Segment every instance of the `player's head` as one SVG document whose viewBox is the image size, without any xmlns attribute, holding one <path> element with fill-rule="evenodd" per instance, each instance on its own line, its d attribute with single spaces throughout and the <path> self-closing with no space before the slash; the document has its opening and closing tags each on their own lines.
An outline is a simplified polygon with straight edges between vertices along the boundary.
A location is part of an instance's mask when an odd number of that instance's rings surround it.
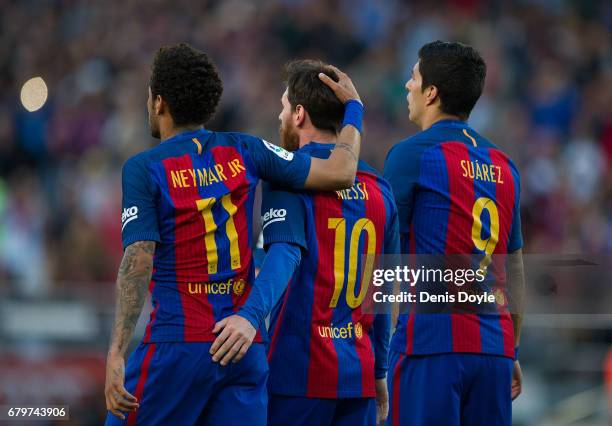
<svg viewBox="0 0 612 426">
<path fill-rule="evenodd" d="M 457 117 L 462 120 L 467 120 L 474 106 L 482 93 L 486 74 L 486 64 L 480 55 L 473 47 L 457 42 L 448 42 L 436 41 L 424 45 L 418 52 L 419 61 L 414 65 L 411 78 L 406 84 L 409 113 L 409 119 L 421 127 L 424 116 L 429 113 L 441 113 Z"/>
<path fill-rule="evenodd" d="M 156 53 L 153 63 L 149 86 L 149 96 L 147 104 L 151 134 L 156 138 L 160 138 L 160 120 L 170 123 L 174 127 L 193 126 L 204 125 L 214 113 L 220 99 L 223 88 L 221 79 L 215 65 L 206 53 L 199 51 L 187 44 L 181 43 L 173 46 L 163 47 Z"/>
<path fill-rule="evenodd" d="M 287 87 L 281 99 L 283 109 L 279 115 L 281 144 L 285 149 L 293 151 L 299 149 L 299 132 L 308 126 L 313 126 L 316 130 L 335 134 L 340 131 L 344 112 L 344 106 L 329 87 L 324 84 L 318 77 L 319 73 L 324 73 L 331 77 L 334 81 L 338 81 L 338 77 L 331 67 L 319 60 L 296 60 L 288 63 L 285 67 L 285 71 Z"/>
</svg>

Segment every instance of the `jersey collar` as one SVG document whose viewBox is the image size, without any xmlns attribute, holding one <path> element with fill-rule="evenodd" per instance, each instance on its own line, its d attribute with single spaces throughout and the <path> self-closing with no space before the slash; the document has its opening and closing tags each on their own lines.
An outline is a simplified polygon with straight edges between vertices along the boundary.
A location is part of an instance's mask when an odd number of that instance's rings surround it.
<svg viewBox="0 0 612 426">
<path fill-rule="evenodd" d="M 431 128 L 440 127 L 448 127 L 464 129 L 469 127 L 467 123 L 467 122 L 461 120 L 449 119 L 446 119 L 438 121 L 431 126 Z"/>
<path fill-rule="evenodd" d="M 165 144 L 169 142 L 175 142 L 180 140 L 184 140 L 191 139 L 198 136 L 202 136 L 210 131 L 203 129 L 197 129 L 197 130 L 181 132 L 176 135 L 161 142 L 161 144 Z"/>
</svg>

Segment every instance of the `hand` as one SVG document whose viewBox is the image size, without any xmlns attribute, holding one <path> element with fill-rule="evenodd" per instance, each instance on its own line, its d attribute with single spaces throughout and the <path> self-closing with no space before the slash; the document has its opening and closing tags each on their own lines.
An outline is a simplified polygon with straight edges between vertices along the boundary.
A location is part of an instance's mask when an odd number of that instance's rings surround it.
<svg viewBox="0 0 612 426">
<path fill-rule="evenodd" d="M 519 361 L 517 359 L 514 363 L 513 375 L 511 385 L 511 395 L 513 401 L 521 394 L 522 390 L 522 372 Z"/>
<path fill-rule="evenodd" d="M 336 82 L 324 73 L 319 73 L 319 79 L 329 87 L 340 101 L 344 104 L 351 100 L 356 100 L 361 103 L 359 95 L 350 78 L 346 74 L 335 67 L 330 65 L 330 66 L 337 75 L 340 81 Z"/>
<path fill-rule="evenodd" d="M 251 345 L 257 331 L 248 320 L 238 315 L 232 315 L 216 323 L 212 333 L 220 333 L 214 341 L 210 349 L 210 353 L 214 362 L 219 362 L 223 367 L 231 361 L 235 363 L 242 359 Z"/>
<path fill-rule="evenodd" d="M 126 416 L 120 411 L 129 412 L 135 411 L 139 406 L 137 398 L 132 395 L 125 389 L 124 384 L 125 371 L 124 370 L 124 360 L 122 355 L 113 355 L 109 354 L 107 358 L 105 390 L 106 406 L 107 410 L 124 421 Z"/>
<path fill-rule="evenodd" d="M 384 425 L 388 416 L 389 406 L 389 398 L 386 378 L 381 379 L 377 379 L 375 383 L 376 391 L 376 400 L 377 416 L 376 425 Z"/>
</svg>

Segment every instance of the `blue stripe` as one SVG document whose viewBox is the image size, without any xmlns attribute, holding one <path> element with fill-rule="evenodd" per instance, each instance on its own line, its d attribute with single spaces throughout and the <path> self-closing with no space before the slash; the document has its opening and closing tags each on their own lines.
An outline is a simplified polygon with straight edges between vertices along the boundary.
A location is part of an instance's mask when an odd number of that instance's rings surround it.
<svg viewBox="0 0 612 426">
<path fill-rule="evenodd" d="M 490 310 L 487 310 L 485 306 L 479 306 L 481 312 L 478 314 L 479 318 L 482 352 L 487 353 L 503 353 L 504 349 L 503 344 L 503 337 L 499 323 L 499 315 L 491 315 Z M 486 197 L 492 200 L 496 203 L 496 183 L 484 180 L 474 179 L 474 186 L 475 200 L 481 197 Z M 473 163 L 480 165 L 485 164 L 489 165 L 493 163 L 490 157 L 488 148 L 479 148 L 469 147 L 470 159 Z M 482 228 L 481 233 L 481 238 L 485 240 L 491 237 L 491 218 L 488 210 L 486 208 L 481 215 Z M 493 280 L 493 276 L 489 276 L 482 285 L 480 290 L 489 291 Z M 481 254 L 484 258 L 484 252 L 474 247 L 474 253 Z M 475 259 L 473 266 L 476 270 L 479 266 Z M 482 257 L 477 255 L 478 262 Z M 474 171 L 476 176 L 476 167 Z"/>
<path fill-rule="evenodd" d="M 449 189 L 449 181 L 445 158 L 441 143 L 431 148 L 424 151 L 422 157 L 421 171 L 419 178 L 419 190 L 414 201 L 413 222 L 416 253 L 425 254 L 441 254 L 445 252 L 447 230 L 451 199 Z"/>
<path fill-rule="evenodd" d="M 175 237 L 176 221 L 175 212 L 168 186 L 166 171 L 162 163 L 158 162 L 151 165 L 151 171 L 161 190 L 161 196 L 159 218 L 166 218 L 159 223 L 160 228 L 161 242 L 156 248 L 154 264 L 157 269 L 153 277 L 155 282 L 152 298 L 154 307 L 161 305 L 157 312 L 151 331 L 150 341 L 173 335 L 181 338 L 184 334 L 184 316 L 180 294 L 177 288 L 176 266 L 175 259 Z"/>
<path fill-rule="evenodd" d="M 413 226 L 415 237 L 415 248 L 417 254 L 440 254 L 445 253 L 447 228 L 451 202 L 448 172 L 441 143 L 423 152 L 419 182 L 420 190 L 414 203 Z M 413 348 L 415 353 L 426 353 L 442 351 L 452 351 L 452 322 L 450 314 L 435 313 L 433 314 L 416 314 L 414 322 L 414 344 Z"/>
</svg>

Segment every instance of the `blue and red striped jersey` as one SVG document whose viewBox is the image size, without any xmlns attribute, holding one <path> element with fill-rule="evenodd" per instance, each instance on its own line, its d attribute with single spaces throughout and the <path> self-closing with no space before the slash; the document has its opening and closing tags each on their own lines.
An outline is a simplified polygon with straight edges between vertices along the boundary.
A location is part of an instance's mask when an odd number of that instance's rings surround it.
<svg viewBox="0 0 612 426">
<path fill-rule="evenodd" d="M 506 154 L 463 122 L 454 120 L 443 120 L 393 147 L 386 160 L 384 176 L 392 186 L 398 207 L 402 252 L 417 254 L 444 254 L 503 255 L 522 248 L 519 201 L 520 181 L 518 170 Z M 391 344 L 392 349 L 405 353 L 419 355 L 457 352 L 490 354 L 514 357 L 514 335 L 511 317 L 506 306 L 498 306 L 493 313 L 415 313 L 415 309 L 400 315 Z M 502 284 L 505 280 L 505 266 L 496 262 L 496 279 Z"/>
<path fill-rule="evenodd" d="M 124 165 L 122 178 L 123 194 L 122 234 L 124 248 L 136 241 L 157 241 L 150 290 L 152 297 L 153 308 L 143 342 L 193 341 L 206 342 L 215 340 L 212 330 L 217 321 L 232 314 L 245 302 L 254 279 L 252 256 L 252 217 L 255 189 L 260 177 L 299 188 L 303 185 L 310 169 L 310 156 L 298 153 L 292 153 L 255 137 L 244 134 L 213 132 L 203 129 L 177 135 L 129 159 Z M 263 339 L 258 333 L 257 342 Z"/>
<path fill-rule="evenodd" d="M 286 191 L 273 187 L 266 187 L 262 203 L 264 246 L 281 242 L 299 245 L 302 249 L 302 259 L 279 303 L 272 312 L 270 326 L 271 339 L 269 353 L 270 368 L 269 389 L 274 394 L 321 398 L 375 397 L 375 378 L 385 377 L 390 330 L 390 319 L 388 315 L 363 314 L 361 305 L 366 295 L 374 265 L 374 256 L 369 257 L 371 264 L 365 261 L 366 254 L 398 253 L 399 249 L 397 213 L 390 186 L 367 164 L 360 162 L 355 182 L 352 188 L 337 192 Z M 323 158 L 328 157 L 334 145 L 311 142 L 297 151 Z"/>
</svg>

